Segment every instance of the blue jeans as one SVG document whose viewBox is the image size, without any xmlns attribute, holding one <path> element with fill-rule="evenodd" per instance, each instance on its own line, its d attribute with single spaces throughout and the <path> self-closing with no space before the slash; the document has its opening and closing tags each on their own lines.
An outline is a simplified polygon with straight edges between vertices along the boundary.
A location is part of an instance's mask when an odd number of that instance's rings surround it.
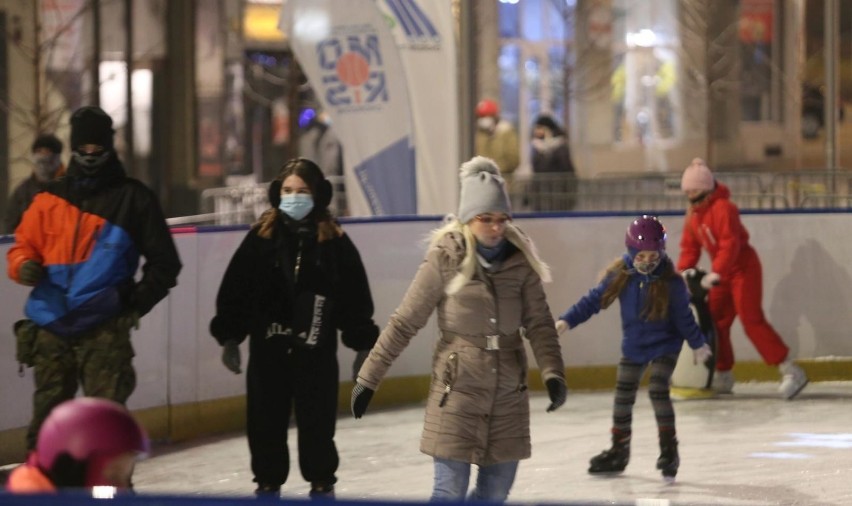
<svg viewBox="0 0 852 506">
<path fill-rule="evenodd" d="M 480 466 L 474 490 L 468 495 L 468 500 L 475 501 L 504 502 L 507 498 L 514 481 L 519 461 L 511 461 L 487 466 Z M 434 462 L 435 473 L 434 478 L 434 486 L 431 501 L 464 501 L 469 484 L 472 464 L 435 457 Z"/>
</svg>

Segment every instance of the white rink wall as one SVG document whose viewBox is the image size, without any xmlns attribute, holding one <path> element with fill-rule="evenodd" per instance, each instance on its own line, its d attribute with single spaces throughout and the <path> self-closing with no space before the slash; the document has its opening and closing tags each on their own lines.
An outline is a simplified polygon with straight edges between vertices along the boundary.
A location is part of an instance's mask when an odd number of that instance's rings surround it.
<svg viewBox="0 0 852 506">
<path fill-rule="evenodd" d="M 764 283 L 763 304 L 767 317 L 791 347 L 794 358 L 815 359 L 852 356 L 852 268 L 849 261 L 852 257 L 852 214 L 846 213 L 747 214 L 742 217 L 763 263 Z M 133 337 L 138 384 L 128 403 L 133 410 L 195 403 L 243 395 L 245 375 L 233 375 L 220 364 L 220 348 L 207 331 L 219 283 L 230 257 L 248 229 L 205 228 L 174 235 L 184 265 L 177 288 L 144 319 Z M 543 259 L 550 264 L 555 280 L 546 286 L 552 313 L 558 315 L 594 286 L 602 269 L 623 252 L 623 235 L 632 215 L 586 216 L 581 214 L 559 217 L 521 217 L 515 222 L 536 241 Z M 405 221 L 348 221 L 343 226 L 360 249 L 371 283 L 376 308 L 375 321 L 383 327 L 402 297 L 423 257 L 427 233 L 441 224 L 438 218 Z M 0 411 L 0 431 L 23 427 L 29 422 L 33 387 L 32 368 L 19 377 L 11 325 L 20 318 L 28 290 L 3 276 L 0 280 L 0 396 L 4 409 Z M 617 308 L 611 308 L 561 338 L 566 366 L 613 365 L 619 360 L 620 326 Z M 429 375 L 432 344 L 436 336 L 434 316 L 390 370 L 390 377 Z M 758 356 L 735 322 L 733 341 L 738 362 L 760 361 Z M 668 253 L 676 259 L 683 217 L 679 215 L 660 216 L 669 231 Z M 341 378 L 349 379 L 354 352 L 340 345 Z M 5 258 L 12 241 L 0 239 L 0 250 Z M 243 344 L 244 359 L 248 348 Z"/>
</svg>

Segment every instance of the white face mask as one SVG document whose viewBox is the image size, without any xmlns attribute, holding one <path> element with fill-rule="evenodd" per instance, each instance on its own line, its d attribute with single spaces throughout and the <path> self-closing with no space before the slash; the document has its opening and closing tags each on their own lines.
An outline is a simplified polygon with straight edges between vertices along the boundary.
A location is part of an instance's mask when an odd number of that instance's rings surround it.
<svg viewBox="0 0 852 506">
<path fill-rule="evenodd" d="M 487 131 L 493 130 L 496 125 L 496 121 L 495 118 L 489 116 L 487 117 L 482 117 L 477 120 L 477 124 L 478 128 L 484 130 L 489 130 Z"/>
<path fill-rule="evenodd" d="M 61 164 L 60 155 L 58 154 L 33 154 L 32 159 L 35 166 L 34 171 L 37 179 L 41 181 L 47 181 L 53 178 Z"/>
<path fill-rule="evenodd" d="M 646 275 L 650 274 L 658 267 L 660 263 L 660 259 L 654 261 L 644 262 L 640 262 L 634 261 L 633 265 L 637 272 Z"/>
</svg>

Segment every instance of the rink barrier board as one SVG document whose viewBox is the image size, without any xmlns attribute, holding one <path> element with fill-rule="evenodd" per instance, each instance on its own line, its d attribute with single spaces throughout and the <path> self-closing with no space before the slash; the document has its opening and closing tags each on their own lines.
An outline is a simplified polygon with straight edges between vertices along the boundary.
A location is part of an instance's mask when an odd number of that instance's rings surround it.
<svg viewBox="0 0 852 506">
<path fill-rule="evenodd" d="M 228 260 L 246 232 L 247 226 L 227 227 L 180 227 L 172 230 L 184 265 L 177 288 L 142 321 L 142 328 L 133 335 L 139 383 L 128 404 L 157 442 L 173 442 L 245 428 L 245 376 L 228 373 L 220 363 L 220 348 L 206 332 L 216 291 Z M 764 310 L 789 293 L 776 285 L 789 281 L 801 291 L 794 303 L 766 316 L 774 324 L 773 315 L 786 315 L 807 299 L 822 296 L 828 305 L 841 299 L 848 308 L 847 292 L 825 292 L 825 285 L 852 279 L 844 259 L 852 258 L 852 239 L 845 239 L 852 219 L 849 212 L 798 212 L 742 213 L 764 265 Z M 550 216 L 516 216 L 516 222 L 537 242 L 542 258 L 550 263 L 556 281 L 545 286 L 552 312 L 557 315 L 594 285 L 597 275 L 620 251 L 627 217 L 634 213 L 560 213 Z M 395 218 L 342 220 L 345 229 L 359 248 L 371 281 L 376 308 L 375 321 L 382 326 L 390 317 L 422 260 L 427 233 L 440 225 L 440 217 Z M 10 326 L 20 315 L 28 290 L 3 277 L 0 282 L 2 296 L 0 337 L 0 397 L 7 409 L 0 411 L 0 465 L 22 461 L 24 428 L 30 417 L 32 388 L 31 368 L 19 379 Z M 620 327 L 616 312 L 612 310 L 561 336 L 569 391 L 613 389 L 619 356 Z M 852 380 L 852 352 L 846 336 L 850 327 L 846 312 L 834 310 L 819 319 L 812 316 L 801 326 L 798 347 L 793 353 L 813 381 Z M 372 411 L 424 401 L 429 390 L 431 346 L 437 333 L 434 316 L 395 363 L 371 404 Z M 731 333 L 738 361 L 734 371 L 737 381 L 779 381 L 778 369 L 764 365 L 736 323 Z M 676 258 L 682 217 L 676 213 L 659 213 L 669 230 L 669 254 Z M 349 379 L 354 352 L 340 346 L 340 377 Z M 349 412 L 351 381 L 341 381 L 339 407 L 343 417 Z M 543 390 L 537 370 L 530 370 L 530 389 Z M 815 253 L 813 261 L 804 266 L 796 254 L 801 251 Z M 7 252 L 12 237 L 0 237 L 0 253 Z M 802 271 L 800 278 L 784 273 Z"/>
</svg>

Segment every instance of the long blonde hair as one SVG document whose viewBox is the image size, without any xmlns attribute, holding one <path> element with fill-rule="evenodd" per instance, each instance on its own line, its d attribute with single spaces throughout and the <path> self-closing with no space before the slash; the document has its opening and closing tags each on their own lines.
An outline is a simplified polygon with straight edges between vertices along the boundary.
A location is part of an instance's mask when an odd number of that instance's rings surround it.
<svg viewBox="0 0 852 506">
<path fill-rule="evenodd" d="M 444 225 L 432 231 L 429 237 L 429 249 L 435 247 L 445 235 L 456 233 L 464 239 L 465 252 L 457 273 L 445 288 L 445 294 L 451 295 L 457 292 L 471 280 L 476 270 L 476 239 L 469 226 L 460 222 L 458 218 L 453 215 L 447 215 Z M 506 224 L 505 239 L 518 248 L 523 254 L 535 272 L 539 275 L 543 282 L 548 282 L 552 280 L 549 266 L 540 259 L 537 249 L 531 239 L 510 222 Z"/>
<path fill-rule="evenodd" d="M 649 321 L 666 319 L 668 315 L 669 295 L 669 289 L 668 280 L 676 275 L 671 261 L 664 259 L 663 268 L 657 277 L 650 282 L 645 306 L 642 310 L 641 316 Z M 603 273 L 602 280 L 608 278 L 612 279 L 602 294 L 601 307 L 605 310 L 617 299 L 625 287 L 633 271 L 628 269 L 626 263 L 622 257 L 614 261 Z"/>
</svg>

